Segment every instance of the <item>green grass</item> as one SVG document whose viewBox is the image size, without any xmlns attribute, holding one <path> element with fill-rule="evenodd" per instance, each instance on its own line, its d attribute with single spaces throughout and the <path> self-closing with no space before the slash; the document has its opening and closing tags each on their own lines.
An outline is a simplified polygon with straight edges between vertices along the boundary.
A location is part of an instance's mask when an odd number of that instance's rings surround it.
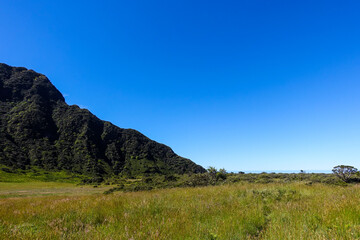
<svg viewBox="0 0 360 240">
<path fill-rule="evenodd" d="M 18 183 L 4 182 L 0 182 L 0 199 L 3 198 L 27 197 L 44 196 L 59 195 L 63 196 L 68 195 L 83 195 L 96 194 L 101 194 L 105 191 L 110 189 L 112 186 L 98 186 L 96 187 L 88 185 L 76 185 L 72 183 L 48 182 L 30 182 Z"/>
<path fill-rule="evenodd" d="M 218 186 L 162 189 L 140 192 L 118 192 L 107 195 L 99 193 L 103 187 L 97 188 L 86 186 L 84 192 L 76 192 L 81 188 L 73 184 L 53 183 L 46 185 L 27 183 L 0 184 L 0 196 L 6 195 L 6 191 L 26 188 L 35 193 L 34 195 L 20 196 L 0 199 L 0 239 L 275 239 L 360 239 L 360 185 L 339 186 L 320 184 L 308 185 L 302 182 L 261 184 L 240 182 Z M 58 194 L 49 196 L 40 194 L 44 191 L 48 191 L 48 187 L 57 189 Z M 65 196 L 62 189 L 74 189 Z"/>
<path fill-rule="evenodd" d="M 47 171 L 43 169 L 35 167 L 26 170 L 16 169 L 14 170 L 10 168 L 0 164 L 0 182 L 12 182 L 10 183 L 19 182 L 17 183 L 26 182 L 53 182 L 80 183 L 85 177 L 85 176 L 73 174 L 63 171 Z"/>
</svg>

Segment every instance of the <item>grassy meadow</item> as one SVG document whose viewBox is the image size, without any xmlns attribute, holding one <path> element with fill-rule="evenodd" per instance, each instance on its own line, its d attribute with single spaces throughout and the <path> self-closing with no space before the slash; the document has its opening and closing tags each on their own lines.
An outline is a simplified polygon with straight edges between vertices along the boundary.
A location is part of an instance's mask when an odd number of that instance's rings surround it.
<svg viewBox="0 0 360 240">
<path fill-rule="evenodd" d="M 0 239 L 275 239 L 360 239 L 360 185 L 339 186 L 320 183 L 309 184 L 302 181 L 295 181 L 288 183 L 275 182 L 267 183 L 259 183 L 239 182 L 215 186 L 154 189 L 149 191 L 102 193 L 112 186 L 79 186 L 72 183 L 36 182 L 0 183 Z"/>
</svg>

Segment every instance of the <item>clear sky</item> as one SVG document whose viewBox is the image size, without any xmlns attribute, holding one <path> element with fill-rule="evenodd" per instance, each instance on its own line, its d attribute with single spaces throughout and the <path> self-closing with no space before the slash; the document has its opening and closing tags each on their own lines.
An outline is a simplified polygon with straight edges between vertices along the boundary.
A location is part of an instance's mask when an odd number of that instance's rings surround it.
<svg viewBox="0 0 360 240">
<path fill-rule="evenodd" d="M 24 66 L 45 74 L 64 95 L 68 104 L 75 104 L 90 110 L 101 119 L 108 120 L 121 127 L 137 129 L 152 139 L 170 146 L 177 154 L 189 158 L 205 167 L 212 166 L 229 170 L 305 170 L 310 169 L 327 170 L 338 164 L 348 164 L 360 168 L 360 1 L 306 1 L 249 0 L 243 1 L 212 0 L 148 1 L 129 0 L 125 1 L 40 1 L 0 0 L 0 61 L 15 66 Z"/>
</svg>

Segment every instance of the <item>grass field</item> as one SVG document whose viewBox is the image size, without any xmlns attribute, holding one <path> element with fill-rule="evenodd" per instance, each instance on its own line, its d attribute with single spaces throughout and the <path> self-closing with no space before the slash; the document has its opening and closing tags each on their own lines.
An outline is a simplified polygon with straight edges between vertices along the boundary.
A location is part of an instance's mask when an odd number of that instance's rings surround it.
<svg viewBox="0 0 360 240">
<path fill-rule="evenodd" d="M 303 182 L 258 184 L 254 183 L 237 183 L 218 186 L 164 189 L 140 192 L 117 192 L 107 195 L 101 193 L 111 186 L 104 187 L 78 186 L 68 183 L 38 183 L 0 183 L 0 239 L 275 239 L 360 239 L 360 185 L 351 185 L 346 187 L 320 184 L 307 185 Z"/>
<path fill-rule="evenodd" d="M 95 188 L 89 185 L 78 186 L 74 184 L 69 183 L 49 182 L 32 182 L 20 183 L 0 182 L 0 199 L 5 198 L 24 197 L 47 196 L 54 196 L 59 195 L 63 196 L 70 195 L 86 195 L 98 193 L 100 194 L 109 189 L 111 187 L 106 186 Z"/>
</svg>

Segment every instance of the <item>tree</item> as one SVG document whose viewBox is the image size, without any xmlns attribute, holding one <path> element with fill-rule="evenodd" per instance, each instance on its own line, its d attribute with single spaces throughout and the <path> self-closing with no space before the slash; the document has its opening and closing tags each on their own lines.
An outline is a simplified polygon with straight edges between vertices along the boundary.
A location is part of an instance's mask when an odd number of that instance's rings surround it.
<svg viewBox="0 0 360 240">
<path fill-rule="evenodd" d="M 218 171 L 215 167 L 211 167 L 211 165 L 207 170 L 209 177 L 210 183 L 211 185 L 215 185 L 215 184 L 217 180 L 217 175 Z"/>
<path fill-rule="evenodd" d="M 344 165 L 338 165 L 333 168 L 332 171 L 335 175 L 345 182 L 349 182 L 350 179 L 352 175 L 358 172 L 358 170 L 352 166 Z"/>
<path fill-rule="evenodd" d="M 225 180 L 227 177 L 227 173 L 225 169 L 223 168 L 219 169 L 219 170 L 216 175 L 217 180 Z"/>
</svg>

